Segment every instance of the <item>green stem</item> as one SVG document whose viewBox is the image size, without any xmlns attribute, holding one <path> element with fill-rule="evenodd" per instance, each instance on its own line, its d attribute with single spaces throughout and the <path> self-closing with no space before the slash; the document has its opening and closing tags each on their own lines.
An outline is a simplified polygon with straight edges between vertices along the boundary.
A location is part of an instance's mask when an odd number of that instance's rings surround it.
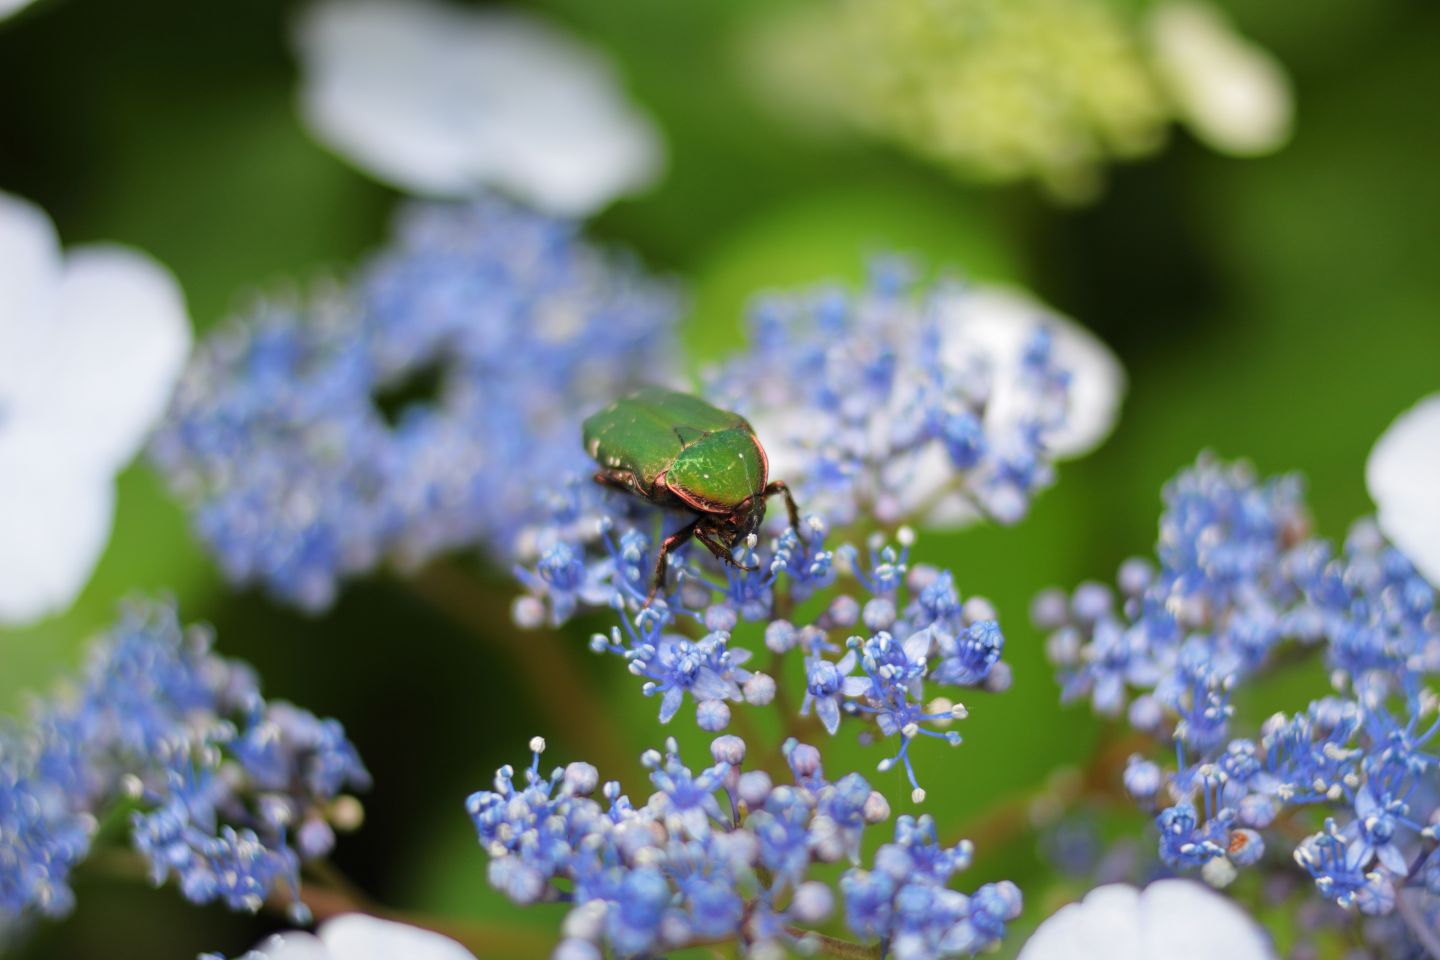
<svg viewBox="0 0 1440 960">
<path fill-rule="evenodd" d="M 776 681 L 776 693 L 772 703 L 780 718 L 782 726 L 782 739 L 789 737 L 799 737 L 803 732 L 800 728 L 798 710 L 783 677 L 784 655 L 771 652 L 765 671 Z"/>
</svg>

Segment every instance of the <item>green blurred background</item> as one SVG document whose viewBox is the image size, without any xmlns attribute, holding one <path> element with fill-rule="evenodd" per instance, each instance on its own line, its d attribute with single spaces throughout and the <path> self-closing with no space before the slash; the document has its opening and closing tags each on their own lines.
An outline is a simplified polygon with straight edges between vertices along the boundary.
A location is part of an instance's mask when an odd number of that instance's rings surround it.
<svg viewBox="0 0 1440 960">
<path fill-rule="evenodd" d="M 690 286 L 687 334 L 697 363 L 738 343 L 745 300 L 758 288 L 861 276 L 866 255 L 896 249 L 985 278 L 1014 279 L 1096 331 L 1121 355 L 1132 381 L 1118 431 L 1096 455 L 1066 466 L 1022 526 L 922 537 L 920 557 L 952 566 L 964 592 L 988 595 L 999 608 L 1016 680 L 1009 694 L 975 699 L 961 750 L 923 749 L 919 761 L 943 833 L 1086 755 L 1100 731 L 1083 710 L 1062 710 L 1025 608 L 1038 588 L 1111 576 L 1121 559 L 1152 547 L 1162 482 L 1204 448 L 1251 459 L 1263 470 L 1304 470 L 1321 531 L 1334 535 L 1369 508 L 1362 479 L 1367 449 L 1393 416 L 1440 384 L 1440 5 L 1424 0 L 1228 3 L 1242 31 L 1274 52 L 1294 76 L 1298 111 L 1294 142 L 1268 159 L 1227 160 L 1176 132 L 1158 157 L 1112 169 L 1100 200 L 1080 210 L 1055 207 L 1031 186 L 975 189 L 883 145 L 802 137 L 755 103 L 737 50 L 745 30 L 774 7 L 764 0 L 555 0 L 537 5 L 614 54 L 632 94 L 656 116 L 670 147 L 670 172 L 654 190 L 600 215 L 590 234 L 628 247 Z M 200 332 L 255 294 L 339 270 L 382 241 L 396 199 L 309 140 L 294 111 L 295 70 L 285 37 L 294 6 L 274 0 L 215 5 L 184 0 L 43 0 L 0 28 L 0 188 L 36 201 L 54 216 L 66 244 L 109 238 L 145 248 L 177 273 Z M 537 931 L 540 939 L 506 938 L 484 957 L 542 956 L 558 910 L 514 911 L 484 883 L 484 863 L 460 804 L 503 763 L 524 760 L 527 737 L 548 731 L 556 760 L 574 755 L 549 718 L 567 706 L 534 698 L 514 676 L 513 648 L 460 627 L 388 577 L 352 585 L 327 617 L 307 619 L 252 593 L 227 592 L 156 478 L 140 463 L 122 477 L 115 535 L 93 581 L 70 613 L 25 630 L 0 632 L 0 696 L 8 712 L 77 661 L 82 642 L 110 619 L 118 598 L 132 591 L 174 591 L 187 618 L 215 622 L 222 652 L 254 662 L 271 693 L 343 719 L 376 778 L 363 831 L 342 840 L 336 862 L 383 903 Z M 173 890 L 148 891 L 88 864 L 78 872 L 79 910 L 64 923 L 44 924 L 20 956 L 31 958 L 188 958 L 207 948 L 239 953 L 274 923 L 186 905 Z M 567 637 L 578 665 L 590 676 L 632 754 L 675 732 L 698 759 L 704 741 L 683 718 L 663 734 L 631 676 L 583 651 L 584 625 Z M 1007 875 L 1027 893 L 1026 928 L 1073 890 L 1058 882 L 1029 835 L 981 854 L 967 882 Z M 872 770 L 876 757 L 844 738 L 826 748 L 829 768 Z M 639 766 L 614 773 L 640 791 Z M 509 629 L 494 606 L 495 633 Z"/>
</svg>

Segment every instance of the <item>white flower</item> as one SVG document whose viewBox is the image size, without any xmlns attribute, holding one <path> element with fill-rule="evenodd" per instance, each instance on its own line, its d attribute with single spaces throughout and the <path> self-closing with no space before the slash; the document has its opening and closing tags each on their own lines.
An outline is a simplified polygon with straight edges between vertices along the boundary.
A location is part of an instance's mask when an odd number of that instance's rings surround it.
<svg viewBox="0 0 1440 960">
<path fill-rule="evenodd" d="M 1221 10 L 1201 0 L 1166 0 L 1151 14 L 1150 29 L 1160 74 L 1184 119 L 1201 139 L 1218 151 L 1238 155 L 1264 154 L 1279 148 L 1288 139 L 1292 124 L 1293 106 L 1289 80 L 1282 66 L 1271 54 L 1236 33 Z"/>
<path fill-rule="evenodd" d="M 1019 960 L 1273 960 L 1275 954 L 1269 939 L 1261 927 L 1232 901 L 1198 883 L 1189 880 L 1171 879 L 1154 882 L 1142 891 L 1121 883 L 1093 889 L 1081 902 L 1069 904 L 1044 921 L 1020 951 Z"/>
<path fill-rule="evenodd" d="M 163 266 L 135 251 L 105 244 L 77 248 L 62 256 L 52 223 L 40 208 L 0 193 L 0 623 L 24 623 L 67 608 L 85 584 L 108 539 L 112 520 L 114 476 L 134 455 L 163 408 L 189 349 L 190 330 L 179 286 Z"/>
<path fill-rule="evenodd" d="M 916 411 L 937 398 L 914 389 L 931 383 L 937 366 L 951 382 L 944 389 L 958 395 L 957 384 L 966 384 L 965 404 L 983 402 L 984 446 L 1000 453 L 1032 451 L 1029 428 L 1037 419 L 1047 424 L 1037 486 L 1049 486 L 1050 461 L 1080 457 L 1097 447 L 1113 429 L 1126 386 L 1125 369 L 1105 344 L 1083 327 L 1051 310 L 1023 290 L 1006 286 L 944 283 L 922 300 L 897 308 L 883 300 L 857 300 L 856 309 L 869 325 L 841 349 L 839 363 L 878 351 L 893 351 L 895 384 L 882 409 L 865 411 L 863 427 L 841 420 L 860 412 L 847 407 L 844 414 L 820 412 L 810 398 L 796 393 L 789 377 L 765 376 L 759 384 L 742 376 L 743 390 L 721 377 L 721 389 L 757 405 L 745 411 L 757 433 L 765 438 L 770 475 L 801 486 L 825 450 L 817 449 L 816 438 L 847 433 L 845 455 L 863 460 L 856 486 L 886 490 L 877 509 L 893 520 L 920 517 L 927 529 L 955 529 L 985 518 L 973 488 L 956 490 L 957 465 L 946 445 L 934 436 L 928 424 L 916 426 Z M 1065 394 L 1037 388 L 1025 357 L 1041 328 L 1050 334 L 1050 365 L 1069 374 Z M 846 523 L 856 505 L 850 490 L 843 486 L 832 502 L 807 500 L 806 507 Z M 1003 522 L 1014 522 L 1025 509 L 1026 498 L 1019 494 L 1008 502 L 998 499 L 985 503 L 984 510 Z M 911 446 L 893 457 L 895 436 Z M 938 344 L 927 333 L 934 323 Z M 911 443 L 918 429 L 923 442 Z"/>
<path fill-rule="evenodd" d="M 34 0 L 0 0 L 0 21 L 16 13 L 20 10 L 28 6 Z"/>
<path fill-rule="evenodd" d="M 1050 309 L 1021 289 L 998 285 L 969 286 L 937 305 L 942 326 L 941 361 L 954 369 L 967 369 L 977 357 L 984 357 L 996 374 L 987 405 L 985 424 L 987 434 L 1000 435 L 1025 412 L 1018 407 L 1025 390 L 1018 379 L 1023 352 L 1039 326 L 1051 332 L 1055 364 L 1072 372 L 1066 424 L 1048 438 L 1055 459 L 1074 459 L 1090 453 L 1108 437 L 1115 424 L 1126 388 L 1126 374 L 1119 360 L 1102 341 L 1080 325 Z M 954 474 L 946 452 L 937 448 L 918 463 L 914 483 L 920 500 L 928 499 L 930 489 L 938 492 Z M 959 495 L 942 500 L 927 518 L 929 527 L 959 527 L 980 517 L 972 503 Z"/>
<path fill-rule="evenodd" d="M 435 932 L 362 914 L 347 914 L 329 920 L 320 927 L 317 935 L 296 932 L 277 935 L 241 960 L 475 960 L 475 956 L 458 943 Z"/>
<path fill-rule="evenodd" d="M 1052 334 L 1055 365 L 1073 372 L 1065 427 L 1049 437 L 1050 450 L 1060 459 L 1078 458 L 1096 449 L 1113 430 L 1126 386 L 1126 375 L 1118 359 L 1102 341 L 1080 325 L 1059 314 L 1019 288 L 996 285 L 978 285 L 967 289 L 941 306 L 944 337 L 941 359 L 962 369 L 967 357 L 987 355 L 995 369 L 1015 373 L 1021 369 L 1021 358 L 1037 327 L 1044 327 Z M 1013 377 L 998 379 L 993 386 L 987 411 L 986 426 L 994 429 L 1011 422 L 1017 414 L 1015 407 L 1023 386 Z"/>
<path fill-rule="evenodd" d="M 1366 466 L 1366 487 L 1377 506 L 1377 523 L 1385 534 L 1432 584 L 1440 587 L 1440 392 L 1422 400 L 1395 420 L 1387 429 L 1373 447 Z"/>
<path fill-rule="evenodd" d="M 300 94 L 302 114 L 318 138 L 367 172 L 404 190 L 424 195 L 463 196 L 484 185 L 501 189 L 545 211 L 566 216 L 583 216 L 652 181 L 662 165 L 662 146 L 653 125 L 623 95 L 612 67 L 597 53 L 548 22 L 516 10 L 463 8 L 434 0 L 317 0 L 301 17 L 295 37 L 304 77 Z"/>
</svg>

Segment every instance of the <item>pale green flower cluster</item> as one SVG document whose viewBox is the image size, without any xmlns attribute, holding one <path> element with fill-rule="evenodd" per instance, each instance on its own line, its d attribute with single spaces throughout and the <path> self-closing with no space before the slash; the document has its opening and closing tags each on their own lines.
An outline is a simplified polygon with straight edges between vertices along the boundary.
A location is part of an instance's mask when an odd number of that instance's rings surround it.
<svg viewBox="0 0 1440 960">
<path fill-rule="evenodd" d="M 1288 94 L 1281 74 L 1231 69 L 1265 55 L 1231 32 L 1220 13 L 1207 6 L 1178 18 L 1161 15 L 1164 7 L 1202 7 L 1192 0 L 1168 0 L 1152 11 L 1111 0 L 829 0 L 796 8 L 783 22 L 771 21 L 752 48 L 766 77 L 766 95 L 813 117 L 828 117 L 900 145 L 966 179 L 997 183 L 1034 179 L 1059 200 L 1082 201 L 1096 194 L 1106 162 L 1144 156 L 1162 147 L 1172 119 L 1198 120 L 1208 88 L 1226 96 L 1226 116 L 1249 103 L 1283 101 L 1284 109 L 1269 108 L 1272 148 L 1288 130 Z M 1257 79 L 1281 86 L 1278 91 L 1255 89 Z M 1174 50 L 1185 54 L 1184 63 L 1170 63 Z M 1226 57 L 1213 56 L 1217 43 Z"/>
</svg>

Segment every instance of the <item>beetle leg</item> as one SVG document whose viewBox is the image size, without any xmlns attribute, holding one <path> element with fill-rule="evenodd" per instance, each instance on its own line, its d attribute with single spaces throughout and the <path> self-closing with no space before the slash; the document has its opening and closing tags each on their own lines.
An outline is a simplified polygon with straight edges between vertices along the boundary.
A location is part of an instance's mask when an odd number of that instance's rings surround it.
<svg viewBox="0 0 1440 960">
<path fill-rule="evenodd" d="M 698 519 L 668 536 L 662 543 L 658 552 L 650 587 L 645 603 L 647 607 L 652 603 L 656 594 L 664 585 L 668 556 L 695 535 L 698 523 Z"/>
<path fill-rule="evenodd" d="M 769 483 L 762 492 L 762 496 L 766 498 L 778 494 L 783 495 L 786 505 L 791 526 L 796 532 L 798 536 L 801 532 L 798 507 L 787 484 L 780 480 L 776 480 Z"/>
<path fill-rule="evenodd" d="M 709 531 L 703 528 L 695 530 L 695 537 L 721 562 L 740 570 L 748 572 L 756 572 L 760 569 L 758 563 L 753 566 L 747 566 L 736 561 L 731 552 L 715 539 Z"/>
</svg>

